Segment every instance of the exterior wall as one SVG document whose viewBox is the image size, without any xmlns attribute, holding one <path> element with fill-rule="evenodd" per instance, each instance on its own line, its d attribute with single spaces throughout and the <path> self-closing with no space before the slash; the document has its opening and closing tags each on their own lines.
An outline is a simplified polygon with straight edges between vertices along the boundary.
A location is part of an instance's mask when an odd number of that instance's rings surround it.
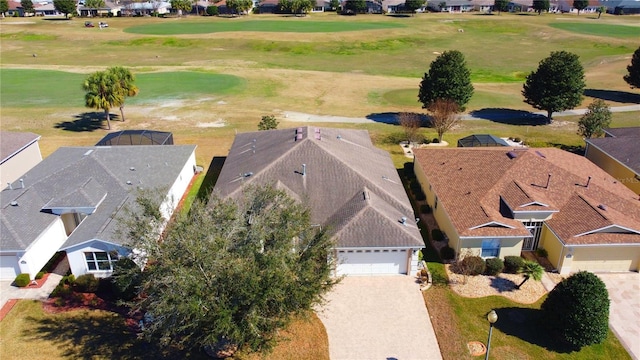
<svg viewBox="0 0 640 360">
<path fill-rule="evenodd" d="M 560 272 L 563 264 L 564 258 L 566 256 L 565 249 L 563 244 L 547 226 L 545 223 L 542 228 L 540 238 L 539 247 L 543 248 L 547 251 L 548 255 L 548 259 L 555 268 Z"/>
<path fill-rule="evenodd" d="M 176 180 L 169 190 L 165 201 L 161 206 L 161 212 L 166 219 L 169 219 L 178 205 L 194 175 L 194 170 L 196 165 L 195 156 L 195 152 L 193 152 L 188 160 L 185 164 Z"/>
<path fill-rule="evenodd" d="M 455 250 L 457 255 L 460 251 L 460 243 L 458 234 L 456 230 L 441 204 L 436 205 L 436 196 L 425 176 L 424 173 L 419 165 L 414 163 L 414 172 L 418 181 L 419 182 L 426 197 L 427 204 L 432 208 L 434 217 L 437 222 L 440 229 L 447 237 L 449 246 Z"/>
<path fill-rule="evenodd" d="M 94 240 L 69 248 L 66 252 L 72 274 L 77 277 L 85 274 L 90 273 L 99 278 L 107 277 L 111 275 L 112 271 L 90 271 L 88 270 L 84 253 L 87 252 L 109 252 L 114 251 L 118 252 L 119 256 L 127 256 L 130 252 L 127 248 L 108 243 L 103 242 L 99 240 Z"/>
<path fill-rule="evenodd" d="M 67 238 L 62 220 L 58 217 L 30 246 L 19 260 L 20 272 L 29 274 L 32 280 L 35 279 L 36 275 L 59 249 Z"/>
<path fill-rule="evenodd" d="M 522 248 L 523 240 L 522 238 L 499 238 L 500 242 L 500 249 L 499 256 L 502 260 L 506 256 L 520 256 Z M 482 241 L 484 240 L 495 239 L 491 237 L 483 238 L 463 238 L 460 239 L 460 247 L 462 252 L 471 255 L 480 256 L 482 251 Z"/>
<path fill-rule="evenodd" d="M 585 157 L 604 170 L 609 174 L 636 193 L 640 195 L 640 180 L 632 170 L 624 166 L 597 148 L 587 143 Z"/>
<path fill-rule="evenodd" d="M 37 141 L 36 141 L 3 163 L 0 172 L 0 178 L 2 186 L 6 186 L 7 183 L 16 181 L 24 174 L 40 162 L 42 158 L 39 146 Z"/>
</svg>

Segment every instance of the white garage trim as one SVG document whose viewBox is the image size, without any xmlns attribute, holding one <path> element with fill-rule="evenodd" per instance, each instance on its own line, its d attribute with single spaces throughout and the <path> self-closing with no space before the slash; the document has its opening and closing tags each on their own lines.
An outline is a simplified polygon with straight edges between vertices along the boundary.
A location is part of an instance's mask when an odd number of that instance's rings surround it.
<svg viewBox="0 0 640 360">
<path fill-rule="evenodd" d="M 388 275 L 407 274 L 410 262 L 409 260 L 412 254 L 412 249 L 400 248 L 380 248 L 376 249 L 337 249 L 337 256 L 338 262 L 336 274 L 339 276 L 344 275 Z"/>
<path fill-rule="evenodd" d="M 14 254 L 15 255 L 4 255 L 0 256 L 0 279 L 5 280 L 14 280 L 19 273 L 20 273 L 18 260 L 18 256 Z"/>
</svg>

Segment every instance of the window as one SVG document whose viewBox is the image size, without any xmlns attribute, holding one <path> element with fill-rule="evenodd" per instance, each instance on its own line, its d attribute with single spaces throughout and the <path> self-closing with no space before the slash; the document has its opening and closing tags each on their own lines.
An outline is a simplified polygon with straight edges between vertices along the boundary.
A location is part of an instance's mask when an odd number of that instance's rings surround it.
<svg viewBox="0 0 640 360">
<path fill-rule="evenodd" d="M 113 252 L 108 253 L 106 252 L 84 252 L 87 265 L 87 269 L 90 271 L 113 271 L 113 265 L 118 259 L 117 253 Z"/>
<path fill-rule="evenodd" d="M 499 257 L 500 249 L 500 240 L 496 239 L 488 239 L 482 241 L 482 248 L 481 255 L 483 258 L 492 257 Z"/>
</svg>

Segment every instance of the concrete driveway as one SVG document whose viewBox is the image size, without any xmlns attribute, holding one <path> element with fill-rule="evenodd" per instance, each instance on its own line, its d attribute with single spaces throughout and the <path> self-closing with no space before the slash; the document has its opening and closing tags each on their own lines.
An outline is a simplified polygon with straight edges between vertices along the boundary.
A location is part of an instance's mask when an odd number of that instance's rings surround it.
<svg viewBox="0 0 640 360">
<path fill-rule="evenodd" d="M 412 276 L 396 276 L 358 277 L 345 277 L 327 297 L 328 303 L 317 312 L 325 327 L 328 335 L 330 356 L 331 360 L 395 360 L 442 359 L 434 331 L 418 285 Z"/>
<path fill-rule="evenodd" d="M 628 273 L 601 273 L 597 274 L 605 283 L 609 293 L 610 301 L 611 299 L 609 323 L 611 328 L 633 359 L 640 360 L 640 273 L 630 272 Z"/>
</svg>

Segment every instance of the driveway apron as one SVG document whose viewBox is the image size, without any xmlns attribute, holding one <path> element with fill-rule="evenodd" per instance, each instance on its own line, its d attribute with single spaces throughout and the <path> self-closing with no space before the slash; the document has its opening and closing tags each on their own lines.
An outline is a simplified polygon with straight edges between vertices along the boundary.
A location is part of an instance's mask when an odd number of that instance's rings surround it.
<svg viewBox="0 0 640 360">
<path fill-rule="evenodd" d="M 635 272 L 627 273 L 603 273 L 597 274 L 604 282 L 608 290 L 610 301 L 611 299 L 609 322 L 610 327 L 634 360 L 640 360 L 640 274 Z"/>
<path fill-rule="evenodd" d="M 413 277 L 407 276 L 360 276 L 345 277 L 327 297 L 328 303 L 317 312 L 328 333 L 330 357 L 333 360 L 372 360 L 376 359 L 387 360 L 411 360 L 415 359 L 436 360 L 442 359 L 435 334 L 420 290 Z"/>
</svg>

